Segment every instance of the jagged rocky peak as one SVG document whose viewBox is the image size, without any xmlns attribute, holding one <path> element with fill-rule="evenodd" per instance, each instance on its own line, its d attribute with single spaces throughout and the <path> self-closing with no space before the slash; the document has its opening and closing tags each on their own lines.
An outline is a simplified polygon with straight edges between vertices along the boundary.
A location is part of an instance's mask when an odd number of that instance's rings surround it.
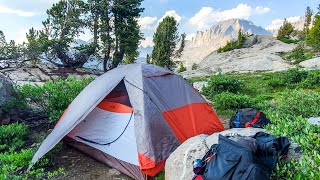
<svg viewBox="0 0 320 180">
<path fill-rule="evenodd" d="M 263 35 L 272 35 L 272 33 L 259 26 L 254 25 L 251 21 L 240 19 L 230 19 L 228 20 L 222 21 L 218 23 L 211 28 L 205 31 L 198 31 L 195 36 L 192 40 L 192 44 L 195 45 L 210 44 L 212 40 L 213 41 L 218 37 L 226 36 L 231 39 L 236 39 L 239 31 L 240 29 L 246 33 L 250 34 Z"/>
</svg>

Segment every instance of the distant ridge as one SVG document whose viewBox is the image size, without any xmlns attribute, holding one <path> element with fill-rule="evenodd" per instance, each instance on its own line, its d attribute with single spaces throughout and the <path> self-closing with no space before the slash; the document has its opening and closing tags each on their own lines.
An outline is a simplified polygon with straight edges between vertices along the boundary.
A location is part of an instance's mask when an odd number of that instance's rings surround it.
<svg viewBox="0 0 320 180">
<path fill-rule="evenodd" d="M 236 39 L 238 35 L 240 29 L 246 33 L 250 34 L 261 35 L 268 35 L 272 36 L 272 33 L 263 28 L 259 26 L 254 25 L 251 21 L 240 19 L 231 19 L 223 21 L 218 23 L 209 29 L 205 31 L 200 31 L 196 32 L 196 34 L 191 40 L 186 42 L 186 46 L 182 56 L 178 59 L 176 61 L 182 62 L 188 67 L 192 66 L 193 63 L 199 63 L 206 57 L 214 51 L 220 47 L 225 45 L 228 41 Z"/>
</svg>

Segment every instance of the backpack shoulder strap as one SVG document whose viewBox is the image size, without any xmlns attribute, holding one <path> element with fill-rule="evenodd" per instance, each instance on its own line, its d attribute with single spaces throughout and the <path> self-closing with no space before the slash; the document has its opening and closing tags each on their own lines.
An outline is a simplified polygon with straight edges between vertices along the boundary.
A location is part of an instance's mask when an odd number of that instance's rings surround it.
<svg viewBox="0 0 320 180">
<path fill-rule="evenodd" d="M 255 118 L 250 122 L 247 122 L 245 125 L 246 128 L 251 127 L 255 122 L 256 124 L 256 122 L 260 117 L 261 112 L 258 111 Z"/>
</svg>

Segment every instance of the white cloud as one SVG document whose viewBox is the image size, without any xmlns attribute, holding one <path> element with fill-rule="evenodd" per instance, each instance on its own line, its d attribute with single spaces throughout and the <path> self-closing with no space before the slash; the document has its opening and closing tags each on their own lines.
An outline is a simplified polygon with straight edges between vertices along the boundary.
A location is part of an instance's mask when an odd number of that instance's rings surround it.
<svg viewBox="0 0 320 180">
<path fill-rule="evenodd" d="M 0 6 L 0 14 L 11 14 L 19 16 L 27 17 L 31 17 L 36 15 L 36 13 L 34 12 L 21 10 L 19 9 L 13 9 L 8 7 L 2 6 Z"/>
<path fill-rule="evenodd" d="M 217 22 L 234 18 L 248 19 L 250 16 L 255 15 L 259 15 L 263 14 L 268 13 L 271 9 L 267 7 L 258 6 L 254 8 L 246 4 L 240 4 L 236 7 L 231 9 L 221 11 L 215 10 L 211 7 L 202 7 L 202 9 L 192 17 L 189 19 L 189 23 L 193 26 L 200 30 L 206 29 L 210 27 L 213 23 Z"/>
<path fill-rule="evenodd" d="M 197 35 L 194 33 L 190 34 L 189 33 L 186 37 L 186 40 L 190 40 L 188 41 L 193 40 L 191 39 Z"/>
<path fill-rule="evenodd" d="M 280 28 L 283 23 L 284 19 L 276 19 L 272 21 L 271 24 L 266 27 L 267 30 L 276 30 Z M 295 16 L 286 18 L 288 21 L 288 22 L 292 23 L 295 23 L 299 21 L 301 17 L 299 16 Z"/>
<path fill-rule="evenodd" d="M 18 31 L 17 30 L 16 39 L 15 37 L 15 42 L 21 44 L 24 42 L 27 42 L 26 35 L 26 33 L 30 30 L 28 29 L 22 29 Z"/>
<path fill-rule="evenodd" d="M 146 37 L 143 41 L 142 39 L 140 46 L 144 47 L 145 48 L 149 46 L 152 46 L 150 47 L 154 46 L 153 39 L 152 37 Z"/>
<path fill-rule="evenodd" d="M 169 16 L 174 17 L 177 22 L 179 23 L 181 21 L 182 17 L 174 10 L 169 10 L 171 11 L 166 11 L 164 15 L 158 20 L 158 24 L 159 23 L 166 17 Z"/>
<path fill-rule="evenodd" d="M 93 39 L 93 35 L 91 31 L 88 29 L 84 29 L 83 33 L 81 33 L 78 35 L 80 36 L 75 39 L 80 39 L 85 41 L 89 41 L 89 40 Z"/>
<path fill-rule="evenodd" d="M 138 19 L 138 23 L 140 27 L 140 29 L 148 29 L 146 30 L 154 29 L 154 27 L 152 25 L 156 22 L 157 18 L 158 17 L 150 17 L 146 16 L 148 17 L 141 17 Z"/>
</svg>

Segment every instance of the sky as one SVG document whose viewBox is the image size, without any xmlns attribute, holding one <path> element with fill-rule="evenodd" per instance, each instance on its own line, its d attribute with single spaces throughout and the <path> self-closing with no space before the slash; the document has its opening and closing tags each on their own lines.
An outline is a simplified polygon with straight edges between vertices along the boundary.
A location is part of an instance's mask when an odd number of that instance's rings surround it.
<svg viewBox="0 0 320 180">
<path fill-rule="evenodd" d="M 152 38 L 157 26 L 165 16 L 173 16 L 179 23 L 179 33 L 186 33 L 189 40 L 196 31 L 202 31 L 207 29 L 221 21 L 233 18 L 238 18 L 250 20 L 256 25 L 260 26 L 267 29 L 274 29 L 279 28 L 285 18 L 292 22 L 297 21 L 299 17 L 304 16 L 305 9 L 309 5 L 315 12 L 320 0 L 144 0 L 141 6 L 145 9 L 138 21 L 141 30 L 144 35 L 145 40 L 141 41 L 141 47 L 152 46 Z M 5 34 L 7 41 L 14 40 L 20 43 L 25 41 L 25 33 L 31 28 L 42 29 L 41 22 L 46 19 L 46 9 L 50 8 L 52 4 L 60 0 L 0 0 L 0 28 Z M 92 38 L 91 34 L 87 31 L 78 38 L 86 41 Z"/>
</svg>

